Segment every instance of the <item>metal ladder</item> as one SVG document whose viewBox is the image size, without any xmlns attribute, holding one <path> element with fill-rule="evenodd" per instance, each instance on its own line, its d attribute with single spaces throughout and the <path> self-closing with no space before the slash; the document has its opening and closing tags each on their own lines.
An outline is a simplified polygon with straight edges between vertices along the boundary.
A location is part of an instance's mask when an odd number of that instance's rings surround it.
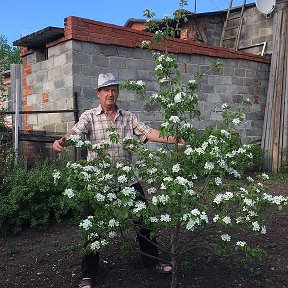
<svg viewBox="0 0 288 288">
<path fill-rule="evenodd" d="M 236 50 L 240 49 L 239 48 L 239 42 L 243 21 L 243 16 L 245 8 L 246 0 L 244 0 L 242 5 L 237 7 L 232 7 L 233 1 L 234 0 L 230 0 L 229 7 L 227 10 L 226 20 L 225 20 L 223 28 L 220 42 L 220 46 L 223 47 L 227 47 L 227 40 L 228 42 L 229 40 L 229 44 L 233 43 L 232 47 L 228 47 L 229 48 L 233 48 Z M 231 22 L 235 25 L 230 25 L 231 21 L 232 21 L 237 19 L 238 23 L 238 24 Z M 229 36 L 229 31 L 232 31 Z M 240 11 L 240 16 L 239 14 Z"/>
</svg>

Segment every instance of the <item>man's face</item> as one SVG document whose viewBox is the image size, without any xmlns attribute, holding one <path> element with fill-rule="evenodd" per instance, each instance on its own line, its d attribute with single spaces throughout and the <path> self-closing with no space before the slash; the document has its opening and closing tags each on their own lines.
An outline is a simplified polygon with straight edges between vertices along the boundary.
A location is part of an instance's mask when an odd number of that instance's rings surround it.
<svg viewBox="0 0 288 288">
<path fill-rule="evenodd" d="M 112 85 L 110 86 L 104 87 L 99 89 L 97 92 L 97 96 L 99 97 L 101 105 L 104 108 L 108 107 L 112 107 L 116 106 L 117 99 L 119 94 L 119 90 L 118 85 Z"/>
</svg>

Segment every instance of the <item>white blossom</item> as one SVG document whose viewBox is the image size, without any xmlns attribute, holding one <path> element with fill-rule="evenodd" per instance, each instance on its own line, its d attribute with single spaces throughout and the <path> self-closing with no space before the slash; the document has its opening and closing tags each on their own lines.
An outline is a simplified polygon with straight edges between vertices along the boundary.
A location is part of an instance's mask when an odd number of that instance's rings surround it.
<svg viewBox="0 0 288 288">
<path fill-rule="evenodd" d="M 266 234 L 266 226 L 262 226 L 260 233 L 262 234 Z"/>
<path fill-rule="evenodd" d="M 124 175 L 120 175 L 118 178 L 118 182 L 122 184 L 122 183 L 126 183 L 128 180 L 126 176 Z"/>
<path fill-rule="evenodd" d="M 214 223 L 218 221 L 219 219 L 219 215 L 217 214 L 213 217 L 213 221 Z"/>
<path fill-rule="evenodd" d="M 108 226 L 111 227 L 115 227 L 119 226 L 119 222 L 117 221 L 113 218 L 110 220 L 109 221 Z"/>
<path fill-rule="evenodd" d="M 164 214 L 160 216 L 160 221 L 167 222 L 171 222 L 171 218 L 169 214 Z"/>
<path fill-rule="evenodd" d="M 204 169 L 209 170 L 213 170 L 214 168 L 214 163 L 210 162 L 206 162 L 204 166 Z"/>
<path fill-rule="evenodd" d="M 135 204 L 135 206 L 133 210 L 134 213 L 136 213 L 144 209 L 146 209 L 146 205 L 145 202 L 141 201 L 137 201 Z"/>
<path fill-rule="evenodd" d="M 225 224 L 231 224 L 231 218 L 229 216 L 225 216 L 222 220 Z"/>
<path fill-rule="evenodd" d="M 60 179 L 60 172 L 56 170 L 55 170 L 53 174 L 52 175 L 54 179 L 54 183 L 56 183 L 57 180 Z"/>
<path fill-rule="evenodd" d="M 242 122 L 241 121 L 239 118 L 234 118 L 232 121 L 233 124 L 238 125 Z"/>
<path fill-rule="evenodd" d="M 157 190 L 155 187 L 151 187 L 147 189 L 147 193 L 150 194 L 154 194 L 158 191 Z"/>
<path fill-rule="evenodd" d="M 98 193 L 95 195 L 95 199 L 100 202 L 106 201 L 105 200 L 105 195 L 101 194 L 102 193 Z"/>
<path fill-rule="evenodd" d="M 75 196 L 74 191 L 70 188 L 69 188 L 65 189 L 65 191 L 63 193 L 63 195 L 68 196 L 68 198 L 73 198 Z"/>
<path fill-rule="evenodd" d="M 89 217 L 80 222 L 79 226 L 86 230 L 87 230 L 92 227 L 92 223 L 90 219 L 94 219 L 93 218 L 92 216 L 87 216 Z"/>
<path fill-rule="evenodd" d="M 94 242 L 90 244 L 90 246 L 93 251 L 101 249 L 100 248 L 100 242 L 98 241 L 94 241 Z"/>
<path fill-rule="evenodd" d="M 222 135 L 223 135 L 228 138 L 231 134 L 229 134 L 231 133 L 225 130 L 226 129 L 221 129 L 221 131 L 220 131 Z"/>
<path fill-rule="evenodd" d="M 227 234 L 222 234 L 221 237 L 222 241 L 227 242 L 229 242 L 231 240 L 231 236 Z"/>
<path fill-rule="evenodd" d="M 185 185 L 189 182 L 188 180 L 180 176 L 179 176 L 175 179 L 175 183 L 176 182 L 179 184 L 184 186 Z"/>
<path fill-rule="evenodd" d="M 238 246 L 243 247 L 247 245 L 248 244 L 244 241 L 237 241 L 236 244 Z"/>
<path fill-rule="evenodd" d="M 269 177 L 266 173 L 262 173 L 261 176 L 262 179 L 265 180 L 269 180 Z"/>
<path fill-rule="evenodd" d="M 258 222 L 256 221 L 254 222 L 252 222 L 253 231 L 260 231 L 260 226 Z"/>
<path fill-rule="evenodd" d="M 179 172 L 180 170 L 180 164 L 178 163 L 176 164 L 172 167 L 172 172 L 175 173 Z"/>
<path fill-rule="evenodd" d="M 247 179 L 247 181 L 252 183 L 253 181 L 254 183 L 254 179 L 251 177 L 249 176 L 245 179 Z"/>
<path fill-rule="evenodd" d="M 179 123 L 180 121 L 179 117 L 177 116 L 172 116 L 169 118 L 169 122 L 170 121 L 174 123 Z"/>
<path fill-rule="evenodd" d="M 222 181 L 220 177 L 216 177 L 215 179 L 215 183 L 217 186 L 221 186 L 222 185 Z"/>
<path fill-rule="evenodd" d="M 156 217 L 150 217 L 149 220 L 150 218 L 150 222 L 155 223 L 156 223 L 160 220 Z"/>
<path fill-rule="evenodd" d="M 108 234 L 108 237 L 114 239 L 117 235 L 118 234 L 114 231 L 110 231 Z"/>
</svg>

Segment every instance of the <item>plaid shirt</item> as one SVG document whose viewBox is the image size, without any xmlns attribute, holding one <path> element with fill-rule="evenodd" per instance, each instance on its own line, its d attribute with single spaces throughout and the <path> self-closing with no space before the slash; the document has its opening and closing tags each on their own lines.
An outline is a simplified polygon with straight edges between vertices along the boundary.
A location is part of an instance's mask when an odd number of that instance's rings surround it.
<svg viewBox="0 0 288 288">
<path fill-rule="evenodd" d="M 122 145 L 118 143 L 111 143 L 107 129 L 112 127 L 116 128 L 119 135 L 119 139 L 120 141 L 127 137 L 137 136 L 141 142 L 147 141 L 147 136 L 151 131 L 153 129 L 138 120 L 135 114 L 128 111 L 118 110 L 114 122 L 107 116 L 101 106 L 100 104 L 97 108 L 91 109 L 84 112 L 81 116 L 78 123 L 76 123 L 72 129 L 76 134 L 82 134 L 86 135 L 87 139 L 93 144 L 102 143 L 100 142 L 104 140 L 108 142 L 110 146 L 106 151 L 110 156 L 113 163 L 119 160 L 127 160 L 130 164 L 132 159 L 132 155 L 126 150 L 124 150 Z M 90 160 L 96 158 L 96 152 L 88 151 L 87 159 Z"/>
</svg>

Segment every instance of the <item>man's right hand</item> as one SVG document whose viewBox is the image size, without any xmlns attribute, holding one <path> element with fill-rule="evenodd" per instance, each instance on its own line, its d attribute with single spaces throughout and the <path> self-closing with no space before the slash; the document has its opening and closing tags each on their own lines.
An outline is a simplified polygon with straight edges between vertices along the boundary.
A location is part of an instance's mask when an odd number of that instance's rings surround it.
<svg viewBox="0 0 288 288">
<path fill-rule="evenodd" d="M 66 139 L 66 137 L 63 137 L 59 139 L 54 141 L 52 148 L 54 152 L 60 153 L 63 150 Z"/>
</svg>

